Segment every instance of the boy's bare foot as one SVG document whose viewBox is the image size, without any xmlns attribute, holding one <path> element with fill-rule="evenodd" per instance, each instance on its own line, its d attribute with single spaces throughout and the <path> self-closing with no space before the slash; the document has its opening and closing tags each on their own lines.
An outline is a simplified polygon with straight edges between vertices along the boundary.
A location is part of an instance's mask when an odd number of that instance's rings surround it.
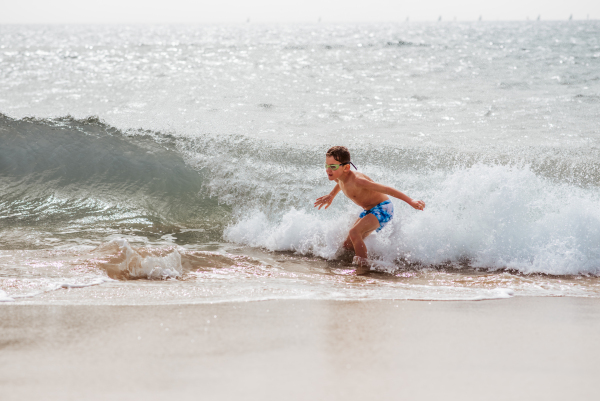
<svg viewBox="0 0 600 401">
<path fill-rule="evenodd" d="M 358 257 L 360 256 L 354 256 L 352 264 L 357 265 L 356 269 L 355 271 L 357 275 L 362 275 L 368 273 L 370 269 L 370 266 L 366 258 Z"/>
</svg>

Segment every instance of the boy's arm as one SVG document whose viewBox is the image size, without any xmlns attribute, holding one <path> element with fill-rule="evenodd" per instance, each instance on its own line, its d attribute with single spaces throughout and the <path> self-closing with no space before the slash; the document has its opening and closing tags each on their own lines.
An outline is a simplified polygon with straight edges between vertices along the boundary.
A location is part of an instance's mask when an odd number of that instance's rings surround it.
<svg viewBox="0 0 600 401">
<path fill-rule="evenodd" d="M 324 205 L 326 210 L 330 205 L 335 197 L 339 192 L 341 189 L 338 183 L 334 188 L 330 193 L 330 194 L 317 198 L 316 202 L 314 203 L 314 207 L 318 207 L 319 211 Z"/>
<path fill-rule="evenodd" d="M 406 195 L 398 190 L 392 187 L 383 185 L 378 183 L 361 178 L 356 180 L 356 184 L 367 189 L 386 194 L 402 200 L 409 204 L 414 208 L 419 210 L 423 210 L 425 206 L 424 202 L 420 200 L 416 201 Z"/>
</svg>

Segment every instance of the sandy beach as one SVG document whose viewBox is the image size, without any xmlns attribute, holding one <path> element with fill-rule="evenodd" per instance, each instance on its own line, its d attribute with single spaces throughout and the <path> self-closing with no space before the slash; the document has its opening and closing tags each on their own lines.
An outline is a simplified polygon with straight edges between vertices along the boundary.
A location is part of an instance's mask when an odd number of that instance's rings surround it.
<svg viewBox="0 0 600 401">
<path fill-rule="evenodd" d="M 148 400 L 176 399 L 231 400 L 357 400 L 361 399 L 462 400 L 503 400 L 508 399 L 545 400 L 591 400 L 597 397 L 596 380 L 600 371 L 600 348 L 597 344 L 597 335 L 600 331 L 600 300 L 579 298 L 517 298 L 499 301 L 459 302 L 372 301 L 364 302 L 314 301 L 276 301 L 170 306 L 56 306 L 0 305 L 0 399 L 5 400 L 94 400 L 107 399 Z"/>
</svg>

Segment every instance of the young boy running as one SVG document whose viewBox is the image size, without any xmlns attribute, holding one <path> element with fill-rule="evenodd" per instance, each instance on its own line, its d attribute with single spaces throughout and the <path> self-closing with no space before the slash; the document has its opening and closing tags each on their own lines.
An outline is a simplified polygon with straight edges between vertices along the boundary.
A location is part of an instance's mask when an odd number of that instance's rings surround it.
<svg viewBox="0 0 600 401">
<path fill-rule="evenodd" d="M 364 209 L 350 230 L 348 236 L 343 245 L 344 248 L 356 252 L 352 263 L 357 265 L 356 274 L 366 274 L 370 268 L 367 262 L 367 249 L 363 239 L 374 231 L 379 232 L 393 217 L 393 206 L 387 195 L 403 200 L 417 210 L 424 210 L 425 204 L 422 200 L 415 201 L 401 192 L 391 187 L 376 183 L 365 174 L 351 171 L 350 167 L 351 161 L 348 149 L 342 146 L 334 146 L 327 151 L 325 165 L 329 180 L 337 183 L 331 193 L 318 198 L 314 204 L 319 209 L 324 206 L 326 210 L 340 190 L 355 203 Z"/>
</svg>

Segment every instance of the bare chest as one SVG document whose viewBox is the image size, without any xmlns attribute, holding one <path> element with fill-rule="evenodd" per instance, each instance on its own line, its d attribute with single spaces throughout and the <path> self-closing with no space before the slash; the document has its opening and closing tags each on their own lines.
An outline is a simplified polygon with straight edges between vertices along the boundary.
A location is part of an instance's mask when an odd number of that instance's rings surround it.
<svg viewBox="0 0 600 401">
<path fill-rule="evenodd" d="M 351 183 L 340 183 L 340 187 L 344 194 L 349 198 L 356 203 L 360 204 L 362 200 L 365 196 L 365 190 L 359 188 Z"/>
</svg>

